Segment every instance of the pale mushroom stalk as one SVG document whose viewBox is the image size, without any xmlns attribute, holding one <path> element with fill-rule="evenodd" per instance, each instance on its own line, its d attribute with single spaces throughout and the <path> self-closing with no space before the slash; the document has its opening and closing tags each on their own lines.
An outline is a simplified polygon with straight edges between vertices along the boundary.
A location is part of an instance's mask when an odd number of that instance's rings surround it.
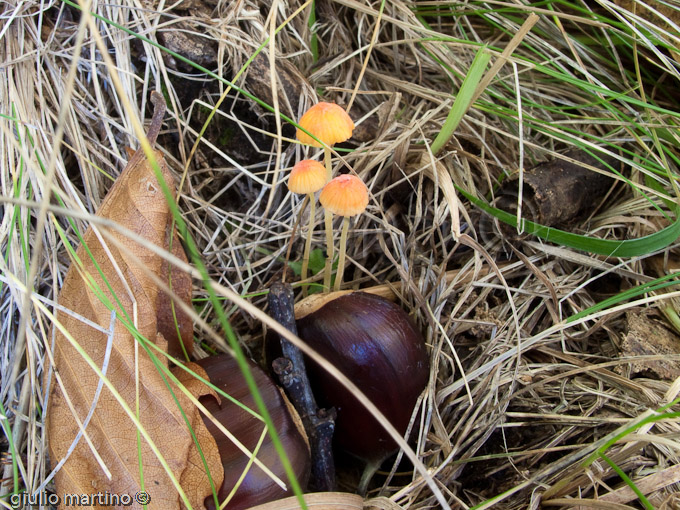
<svg viewBox="0 0 680 510">
<path fill-rule="evenodd" d="M 346 250 L 346 246 L 348 230 L 349 226 L 350 219 L 348 216 L 344 218 L 341 235 L 340 241 L 340 245 L 339 258 L 337 272 L 334 287 L 335 292 L 341 289 L 340 288 L 344 273 L 344 269 Z"/>
<path fill-rule="evenodd" d="M 329 292 L 331 285 L 332 263 L 334 256 L 333 234 L 332 217 L 332 213 L 327 209 L 325 209 L 325 229 L 326 233 L 327 255 L 324 271 L 324 285 Z"/>
<path fill-rule="evenodd" d="M 289 190 L 295 193 L 307 195 L 310 203 L 310 209 L 309 224 L 303 256 L 301 271 L 301 278 L 304 282 L 307 278 L 311 248 L 311 242 L 314 228 L 315 218 L 315 200 L 314 193 L 322 188 L 327 181 L 326 174 L 326 170 L 323 164 L 314 160 L 302 160 L 295 165 L 291 172 L 288 183 Z M 307 295 L 307 287 L 303 285 L 302 294 Z M 304 203 L 299 214 L 302 215 L 304 208 Z"/>
<path fill-rule="evenodd" d="M 315 212 L 315 198 L 313 193 L 309 193 L 308 196 L 310 207 L 307 237 L 305 243 L 301 272 L 301 278 L 304 282 L 307 278 L 311 246 L 312 236 L 314 228 Z M 307 295 L 307 288 L 305 285 L 302 290 L 303 295 Z"/>
<path fill-rule="evenodd" d="M 326 289 L 330 291 L 332 274 L 332 265 L 334 254 L 332 222 L 332 213 L 325 209 L 325 226 L 326 234 L 327 256 L 324 268 L 324 285 Z M 332 177 L 331 151 L 329 145 L 324 145 L 324 160 L 327 173 L 327 180 L 330 181 Z"/>
<path fill-rule="evenodd" d="M 325 185 L 319 197 L 320 202 L 325 210 L 327 242 L 329 250 L 325 268 L 326 272 L 324 282 L 330 290 L 331 271 L 333 258 L 332 229 L 332 214 L 337 214 L 344 217 L 343 227 L 341 235 L 338 268 L 334 288 L 338 291 L 343 279 L 349 221 L 349 217 L 359 215 L 365 210 L 368 203 L 368 191 L 362 180 L 354 175 L 343 174 L 333 179 Z"/>
<path fill-rule="evenodd" d="M 325 229 L 326 233 L 327 255 L 324 268 L 324 285 L 326 289 L 330 291 L 332 274 L 332 265 L 334 254 L 332 219 L 332 213 L 325 209 Z M 329 145 L 324 145 L 324 160 L 327 173 L 327 180 L 330 181 L 332 177 L 331 151 Z"/>
</svg>

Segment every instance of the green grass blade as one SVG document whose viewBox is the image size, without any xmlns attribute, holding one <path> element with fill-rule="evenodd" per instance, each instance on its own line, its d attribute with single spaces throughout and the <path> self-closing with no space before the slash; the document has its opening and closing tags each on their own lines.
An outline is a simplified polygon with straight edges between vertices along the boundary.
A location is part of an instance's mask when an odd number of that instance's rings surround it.
<svg viewBox="0 0 680 510">
<path fill-rule="evenodd" d="M 567 318 L 565 322 L 569 323 L 578 320 L 591 314 L 606 309 L 643 294 L 656 291 L 661 289 L 680 284 L 680 273 L 673 273 L 627 290 L 609 298 L 605 299 L 590 307 Z"/>
<path fill-rule="evenodd" d="M 432 153 L 436 155 L 446 144 L 457 128 L 461 120 L 470 107 L 477 87 L 487 66 L 491 56 L 483 46 L 477 53 L 463 82 L 450 111 L 439 133 L 433 142 L 431 147 Z"/>
<path fill-rule="evenodd" d="M 319 57 L 318 44 L 318 38 L 315 25 L 317 20 L 316 19 L 316 2 L 312 0 L 308 22 L 308 26 L 310 30 L 311 35 L 310 42 L 310 50 L 312 54 L 312 58 L 313 62 L 317 62 Z"/>
<path fill-rule="evenodd" d="M 635 484 L 625 473 L 620 467 L 607 456 L 602 452 L 600 452 L 600 457 L 608 463 L 609 465 L 619 476 L 635 493 L 640 501 L 645 507 L 648 510 L 654 510 L 655 507 L 651 504 L 640 490 Z"/>
<path fill-rule="evenodd" d="M 665 248 L 677 240 L 680 235 L 680 218 L 676 217 L 675 221 L 669 226 L 657 232 L 640 238 L 621 241 L 602 239 L 581 235 L 541 225 L 525 219 L 521 219 L 521 231 L 526 233 L 535 235 L 543 240 L 582 251 L 599 254 L 604 256 L 625 258 L 643 255 Z M 489 205 L 484 201 L 474 196 L 458 186 L 455 186 L 459 193 L 485 212 L 495 217 L 501 221 L 517 229 L 517 216 Z"/>
</svg>

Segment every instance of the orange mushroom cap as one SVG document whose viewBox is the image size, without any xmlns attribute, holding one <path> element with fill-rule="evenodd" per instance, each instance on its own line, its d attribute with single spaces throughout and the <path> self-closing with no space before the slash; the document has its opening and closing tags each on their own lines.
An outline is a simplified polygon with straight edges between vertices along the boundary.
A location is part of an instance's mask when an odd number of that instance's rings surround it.
<svg viewBox="0 0 680 510">
<path fill-rule="evenodd" d="M 299 120 L 299 125 L 324 143 L 330 147 L 337 143 L 343 142 L 350 138 L 355 127 L 352 120 L 344 109 L 334 103 L 320 102 L 310 108 Z M 297 139 L 304 144 L 310 145 L 316 147 L 321 147 L 322 145 L 299 128 L 297 132 Z"/>
<path fill-rule="evenodd" d="M 327 172 L 325 166 L 320 162 L 313 160 L 301 160 L 295 165 L 291 171 L 288 182 L 288 187 L 291 192 L 301 194 L 305 194 L 314 193 L 322 188 L 327 183 Z"/>
<path fill-rule="evenodd" d="M 325 209 L 333 213 L 341 216 L 353 216 L 361 213 L 365 210 L 368 203 L 368 191 L 366 186 L 360 178 L 356 176 L 348 174 L 343 174 L 331 180 L 323 189 L 319 197 L 319 200 Z"/>
</svg>

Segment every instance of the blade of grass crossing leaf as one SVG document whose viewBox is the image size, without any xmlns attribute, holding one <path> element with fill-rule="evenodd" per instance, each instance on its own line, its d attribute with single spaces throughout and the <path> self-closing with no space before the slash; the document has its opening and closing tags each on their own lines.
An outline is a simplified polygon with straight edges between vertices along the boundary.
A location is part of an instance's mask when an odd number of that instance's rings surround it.
<svg viewBox="0 0 680 510">
<path fill-rule="evenodd" d="M 489 62 L 491 55 L 487 52 L 486 47 L 482 47 L 477 53 L 463 82 L 450 111 L 439 133 L 433 142 L 431 148 L 433 154 L 436 155 L 445 145 L 449 140 L 458 126 L 461 120 L 470 107 L 476 89 Z"/>
<path fill-rule="evenodd" d="M 200 443 L 190 422 L 176 395 L 168 381 L 166 375 L 172 379 L 175 384 L 179 386 L 179 382 L 175 376 L 168 370 L 159 364 L 159 359 L 152 353 L 147 344 L 149 342 L 143 341 L 138 341 L 137 344 L 141 344 L 148 354 L 151 359 L 169 391 L 192 437 L 192 439 L 197 449 L 207 475 L 216 508 L 219 508 L 218 492 L 218 488 L 215 483 L 212 474 Z M 142 453 L 141 448 L 141 439 L 138 442 L 138 453 L 140 460 L 140 468 L 141 466 Z M 139 399 L 137 399 L 137 408 L 139 405 Z M 139 429 L 136 433 L 140 434 Z M 137 412 L 140 412 L 138 407 Z"/>
<path fill-rule="evenodd" d="M 147 340 L 142 337 L 137 330 L 132 319 L 128 315 L 118 297 L 105 276 L 96 259 L 82 237 L 78 234 L 81 244 L 116 302 L 117 309 L 103 292 L 91 275 L 83 272 L 83 276 L 86 280 L 88 286 L 98 299 L 110 309 L 115 312 L 118 319 L 137 340 L 137 344 L 141 343 L 146 348 L 158 371 L 157 358 L 151 354 L 146 346 Z M 142 467 L 141 438 L 145 437 L 156 454 L 159 461 L 171 479 L 176 483 L 165 460 L 150 442 L 146 436 L 145 431 L 141 429 L 141 420 L 139 406 L 139 397 L 135 402 L 135 419 L 137 435 L 138 464 L 140 468 L 140 488 L 144 491 L 144 473 Z M 73 262 L 77 264 L 82 268 L 82 264 L 75 250 L 67 240 L 65 233 L 55 221 L 56 228 L 60 236 L 71 255 Z M 163 379 L 185 420 L 188 424 L 184 411 L 179 404 L 174 393 L 161 373 Z M 83 358 L 89 363 L 91 361 L 79 344 L 76 349 L 79 353 L 84 354 Z M 121 401 L 117 393 L 112 391 L 121 405 L 125 410 L 126 404 Z M 95 371 L 99 376 L 101 381 L 105 377 L 97 367 Z M 189 428 L 200 452 L 200 448 L 190 426 Z M 180 492 L 182 499 L 188 504 L 185 493 Z M 71 337 L 62 331 L 65 337 L 71 342 Z M 208 476 L 212 484 L 212 479 L 208 471 Z M 73 342 L 77 343 L 74 338 Z"/>
<path fill-rule="evenodd" d="M 82 357 L 91 367 L 101 380 L 105 382 L 122 407 L 135 424 L 139 435 L 144 437 L 171 480 L 179 487 L 168 465 L 142 426 L 137 412 L 133 413 L 99 368 L 80 346 L 52 315 L 48 313 L 52 323 L 57 327 Z M 148 349 L 148 341 L 140 335 L 115 293 L 109 284 L 97 262 L 84 241 L 78 232 L 81 243 L 115 300 L 118 308 L 116 313 L 117 318 L 136 339 L 140 343 Z M 93 278 L 88 273 L 82 273 L 89 287 L 101 301 L 112 311 L 116 311 L 113 304 L 101 290 Z M 53 221 L 60 237 L 71 255 L 73 261 L 81 267 L 82 266 L 74 248 L 70 243 L 65 233 L 57 221 Z M 180 488 L 180 496 L 188 506 L 186 496 Z M 166 385 L 172 393 L 172 397 L 176 400 L 176 396 L 166 381 Z M 151 354 L 151 358 L 157 364 L 157 358 Z M 179 406 L 180 410 L 184 417 L 184 412 Z M 40 308 L 44 308 L 41 303 Z"/>
<path fill-rule="evenodd" d="M 183 365 L 181 365 L 183 369 L 195 378 L 200 380 L 223 397 L 226 398 L 236 405 L 240 406 L 243 411 L 253 415 L 256 419 L 262 419 L 257 413 L 220 389 Z M 54 217 L 54 224 L 58 234 L 70 255 L 71 260 L 76 264 L 81 265 L 80 259 L 77 255 L 75 247 L 71 244 L 70 240 L 61 226 Z M 136 331 L 130 318 L 123 309 L 124 316 L 118 318 L 124 321 L 124 325 L 129 329 L 131 333 Z M 104 303 L 108 306 L 110 310 L 114 310 L 111 302 L 107 300 L 99 287 L 95 283 L 92 290 L 97 292 L 98 297 L 102 297 Z M 79 237 L 84 248 L 88 252 L 87 245 L 81 237 Z M 154 344 L 150 344 L 156 351 L 161 352 L 160 348 Z M 251 295 L 264 295 L 269 291 L 263 291 L 260 293 L 256 293 Z M 96 266 L 98 266 L 96 260 L 91 259 Z M 101 269 L 98 269 L 100 276 L 103 276 Z M 196 302 L 208 301 L 199 299 Z M 170 357 L 166 352 L 165 357 Z"/>
<path fill-rule="evenodd" d="M 122 408 L 138 429 L 150 448 L 154 453 L 168 476 L 179 489 L 179 496 L 188 508 L 190 505 L 185 493 L 182 491 L 180 486 L 172 471 L 155 444 L 137 417 L 135 413 L 127 404 L 123 398 L 118 392 L 109 379 L 105 377 L 98 366 L 81 346 L 76 339 L 72 337 L 69 331 L 65 329 L 57 319 L 44 304 L 37 299 L 32 297 L 33 303 L 36 308 L 41 310 L 54 326 L 58 328 L 71 345 L 104 383 Z"/>
<path fill-rule="evenodd" d="M 117 311 L 117 317 L 124 326 L 135 338 L 138 345 L 142 345 L 156 367 L 172 397 L 181 413 L 204 464 L 209 481 L 213 490 L 213 495 L 217 494 L 212 476 L 208 468 L 205 456 L 185 413 L 178 401 L 174 391 L 165 377 L 169 376 L 179 387 L 179 382 L 171 372 L 158 363 L 158 357 L 150 351 L 150 346 L 157 347 L 142 336 L 136 328 L 132 319 L 122 305 L 118 297 L 109 284 L 97 261 L 82 238 L 81 243 L 113 297 L 117 307 L 108 298 L 90 275 L 84 274 L 88 282 L 88 286 L 105 306 L 111 310 Z M 75 263 L 82 267 L 81 263 L 74 248 L 59 225 L 55 222 L 57 230 L 72 258 Z M 245 406 L 217 388 L 218 392 L 241 407 Z M 138 429 L 138 455 L 141 460 L 140 439 L 141 433 Z M 143 487 L 144 474 L 140 470 L 140 475 Z M 137 418 L 141 421 L 138 408 L 136 410 Z M 197 374 L 185 369 L 191 373 L 198 378 Z"/>
</svg>

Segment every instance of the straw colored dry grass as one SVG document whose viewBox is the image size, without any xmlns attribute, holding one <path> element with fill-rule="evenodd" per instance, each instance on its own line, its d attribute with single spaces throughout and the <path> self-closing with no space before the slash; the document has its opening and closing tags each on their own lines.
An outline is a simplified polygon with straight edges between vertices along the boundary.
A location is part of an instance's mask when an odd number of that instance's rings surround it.
<svg viewBox="0 0 680 510">
<path fill-rule="evenodd" d="M 657 16 L 606 2 L 505 3 L 388 2 L 383 6 L 350 0 L 316 2 L 318 25 L 308 27 L 310 4 L 254 1 L 218 2 L 211 10 L 166 3 L 152 5 L 133 1 L 94 5 L 95 19 L 64 3 L 10 2 L 3 4 L 1 21 L 0 146 L 3 219 L 0 226 L 2 415 L 4 463 L 2 493 L 38 489 L 50 476 L 41 410 L 45 398 L 42 378 L 50 324 L 36 306 L 36 299 L 52 307 L 70 261 L 59 231 L 74 245 L 126 161 L 125 146 L 138 147 L 134 119 L 147 119 L 149 91 L 164 90 L 170 110 L 160 142 L 180 182 L 179 206 L 213 281 L 265 309 L 264 290 L 280 276 L 302 202 L 285 188 L 286 170 L 304 155 L 317 154 L 292 142 L 292 126 L 224 83 L 103 20 L 110 21 L 187 55 L 294 119 L 321 96 L 347 106 L 368 135 L 350 151 L 337 150 L 345 166 L 363 177 L 372 193 L 368 211 L 353 223 L 345 282 L 357 289 L 391 282 L 403 307 L 413 314 L 426 335 L 433 361 L 431 379 L 413 422 L 419 455 L 452 508 L 642 508 L 633 484 L 655 509 L 680 506 L 680 423 L 676 417 L 658 420 L 659 410 L 677 413 L 680 382 L 631 371 L 634 357 L 620 354 L 629 314 L 640 312 L 672 329 L 678 297 L 677 287 L 648 291 L 567 322 L 568 318 L 618 293 L 662 277 L 651 257 L 660 257 L 662 270 L 677 267 L 678 246 L 651 247 L 645 255 L 621 259 L 593 255 L 529 237 L 508 244 L 477 208 L 451 189 L 453 183 L 479 198 L 491 199 L 498 182 L 574 146 L 611 152 L 631 169 L 589 219 L 573 227 L 576 233 L 621 241 L 646 236 L 673 224 L 677 189 L 679 132 L 678 1 L 667 2 Z M 467 114 L 440 154 L 429 153 L 476 52 L 486 44 L 494 62 L 533 11 L 540 17 Z M 420 476 L 395 463 L 391 474 L 376 477 L 375 508 L 430 508 L 439 504 Z M 239 339 L 257 358 L 263 340 L 260 319 L 226 299 L 223 303 Z M 258 73 L 272 58 L 289 94 L 272 95 L 269 75 Z M 215 311 L 196 281 L 195 310 L 209 324 L 215 325 Z M 304 240 L 298 225 L 290 257 L 299 260 Z M 597 450 L 606 445 L 606 457 L 631 480 L 628 485 Z M 323 249 L 324 235 L 319 220 L 313 247 Z M 646 358 L 680 363 L 680 353 Z M 221 106 L 196 142 L 216 103 Z M 315 37 L 319 61 L 312 58 L 311 43 Z M 253 64 L 247 62 L 260 47 L 263 51 Z M 188 33 L 190 44 L 173 36 Z M 205 351 L 221 348 L 207 341 Z"/>
</svg>

